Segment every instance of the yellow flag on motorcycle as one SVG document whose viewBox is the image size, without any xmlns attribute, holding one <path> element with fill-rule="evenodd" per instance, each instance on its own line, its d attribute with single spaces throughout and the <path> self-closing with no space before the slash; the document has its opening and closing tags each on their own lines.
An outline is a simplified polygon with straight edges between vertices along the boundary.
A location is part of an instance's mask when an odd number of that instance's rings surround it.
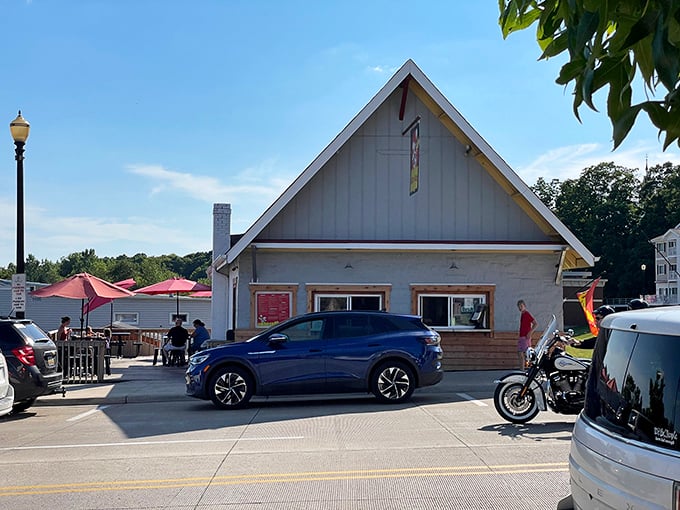
<svg viewBox="0 0 680 510">
<path fill-rule="evenodd" d="M 593 300 L 595 289 L 600 279 L 599 276 L 586 291 L 578 292 L 577 297 L 584 311 L 588 324 L 590 330 L 594 337 L 598 335 L 598 328 L 593 313 Z"/>
</svg>

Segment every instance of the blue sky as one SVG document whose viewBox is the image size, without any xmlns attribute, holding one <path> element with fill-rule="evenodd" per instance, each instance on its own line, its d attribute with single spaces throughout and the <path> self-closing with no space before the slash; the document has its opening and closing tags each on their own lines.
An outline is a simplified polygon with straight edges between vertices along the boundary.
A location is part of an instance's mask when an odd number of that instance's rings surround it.
<svg viewBox="0 0 680 510">
<path fill-rule="evenodd" d="M 73 252 L 94 248 L 98 256 L 185 254 L 211 250 L 213 203 L 232 203 L 232 233 L 243 233 L 346 125 L 407 59 L 411 58 L 470 123 L 530 186 L 540 176 L 547 179 L 576 177 L 583 168 L 606 160 L 643 170 L 646 156 L 651 164 L 680 160 L 677 148 L 663 152 L 655 129 L 642 117 L 623 145 L 612 154 L 611 127 L 605 114 L 582 110 L 582 125 L 572 115 L 571 90 L 554 84 L 562 60 L 539 61 L 533 29 L 503 40 L 497 22 L 497 2 L 434 1 L 420 4 L 398 0 L 365 2 L 259 1 L 205 0 L 193 2 L 162 0 L 4 0 L 1 22 L 5 51 L 3 78 L 0 82 L 0 105 L 8 127 L 20 108 L 31 125 L 25 160 L 25 253 L 54 261 Z M 16 260 L 16 167 L 13 143 L 7 127 L 0 162 L 4 185 L 0 189 L 0 267 Z M 604 111 L 605 97 L 598 97 L 596 103 Z"/>
</svg>

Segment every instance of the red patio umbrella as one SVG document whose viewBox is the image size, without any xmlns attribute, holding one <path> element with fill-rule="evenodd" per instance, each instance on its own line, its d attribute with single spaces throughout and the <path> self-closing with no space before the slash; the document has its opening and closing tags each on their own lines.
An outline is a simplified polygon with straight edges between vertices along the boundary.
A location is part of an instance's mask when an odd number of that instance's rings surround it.
<svg viewBox="0 0 680 510">
<path fill-rule="evenodd" d="M 111 303 L 110 318 L 110 325 L 114 324 L 113 323 L 113 303 L 114 299 L 110 298 L 105 298 L 97 296 L 93 298 L 89 298 L 85 304 L 82 309 L 82 314 L 88 314 L 93 310 L 110 302 Z M 113 283 L 115 285 L 124 289 L 128 289 L 136 284 L 135 278 L 129 278 L 124 280 Z"/>
<path fill-rule="evenodd" d="M 31 294 L 36 297 L 60 297 L 83 300 L 98 297 L 108 299 L 112 299 L 133 296 L 134 293 L 87 273 L 78 273 L 58 282 L 34 291 Z M 83 317 L 81 313 L 81 337 L 83 326 Z"/>
<path fill-rule="evenodd" d="M 202 290 L 204 291 L 199 291 L 191 293 L 190 297 L 211 297 L 212 295 L 212 291 L 210 290 Z"/>
<path fill-rule="evenodd" d="M 177 299 L 176 314 L 179 315 L 179 293 L 190 293 L 200 291 L 206 291 L 211 290 L 211 287 L 197 282 L 179 277 L 174 277 L 166 280 L 134 291 L 137 293 L 153 295 L 166 294 L 175 294 Z"/>
</svg>

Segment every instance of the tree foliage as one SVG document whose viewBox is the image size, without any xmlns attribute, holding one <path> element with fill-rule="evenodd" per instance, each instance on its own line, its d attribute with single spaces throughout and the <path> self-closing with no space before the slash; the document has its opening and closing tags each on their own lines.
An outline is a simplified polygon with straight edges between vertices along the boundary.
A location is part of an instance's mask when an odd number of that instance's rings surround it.
<svg viewBox="0 0 680 510">
<path fill-rule="evenodd" d="M 636 175 L 636 171 L 610 163 L 601 163 L 583 170 L 578 178 L 548 183 L 540 178 L 532 188 L 537 195 L 560 219 L 599 259 L 593 270 L 594 275 L 601 275 L 608 280 L 605 290 L 605 297 L 629 297 L 655 293 L 653 273 L 655 266 L 654 248 L 648 241 L 680 223 L 680 167 L 668 163 L 649 168 L 640 180 Z M 652 271 L 648 274 L 640 269 L 643 264 Z"/>
<path fill-rule="evenodd" d="M 211 261 L 211 252 L 198 252 L 181 257 L 174 254 L 150 257 L 144 254 L 137 254 L 131 257 L 124 255 L 113 257 L 99 258 L 92 248 L 84 251 L 72 253 L 54 262 L 48 260 L 38 261 L 33 255 L 29 254 L 26 260 L 26 273 L 28 282 L 53 283 L 77 273 L 86 272 L 109 281 L 114 282 L 132 278 L 136 279 L 137 287 L 146 286 L 175 276 L 179 276 L 210 285 L 210 281 L 207 276 L 206 271 Z M 9 264 L 6 268 L 0 267 L 0 278 L 9 279 L 16 271 L 15 264 Z"/>
<path fill-rule="evenodd" d="M 573 84 L 574 95 L 573 108 L 575 116 L 580 120 L 579 109 L 583 103 L 597 112 L 593 97 L 598 90 L 608 87 L 607 112 L 613 127 L 614 148 L 618 147 L 628 134 L 642 110 L 664 138 L 664 149 L 674 142 L 680 143 L 680 0 L 619 0 L 615 1 L 593 0 L 499 0 L 500 17 L 499 22 L 504 38 L 513 32 L 525 29 L 536 23 L 537 40 L 542 52 L 541 59 L 546 59 L 566 52 L 569 59 L 562 67 L 556 82 L 561 85 Z M 644 88 L 645 98 L 663 96 L 658 99 L 649 99 L 633 104 L 633 84 L 639 72 Z"/>
</svg>

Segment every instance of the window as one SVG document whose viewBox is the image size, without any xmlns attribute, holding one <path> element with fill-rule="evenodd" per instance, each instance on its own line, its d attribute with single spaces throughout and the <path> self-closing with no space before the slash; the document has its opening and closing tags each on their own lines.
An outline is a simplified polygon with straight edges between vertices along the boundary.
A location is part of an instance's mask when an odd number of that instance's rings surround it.
<svg viewBox="0 0 680 510">
<path fill-rule="evenodd" d="M 177 319 L 181 319 L 183 323 L 188 323 L 189 319 L 187 313 L 182 313 L 176 314 L 178 313 L 172 313 L 170 317 L 170 323 L 174 325 L 174 324 Z"/>
<path fill-rule="evenodd" d="M 606 333 L 598 341 L 593 359 L 591 382 L 597 383 L 588 385 L 586 406 L 584 413 L 602 426 L 625 437 L 675 450 L 680 450 L 680 407 L 678 403 L 680 372 L 680 352 L 677 348 L 678 337 L 614 330 Z"/>
<path fill-rule="evenodd" d="M 657 243 L 656 247 L 658 252 L 663 253 L 666 251 L 666 243 L 660 242 L 661 243 Z"/>
<path fill-rule="evenodd" d="M 462 285 L 456 286 L 433 286 L 419 285 L 411 287 L 415 308 L 414 313 L 421 316 L 425 324 L 436 329 L 463 330 L 486 330 L 491 329 L 491 323 L 494 286 L 471 286 Z"/>
<path fill-rule="evenodd" d="M 657 275 L 665 275 L 666 273 L 666 265 L 664 264 L 660 264 L 658 265 L 657 266 Z"/>
<path fill-rule="evenodd" d="M 342 310 L 371 311 L 390 310 L 390 296 L 391 286 L 376 284 L 363 285 L 359 284 L 340 284 L 336 285 L 318 284 L 306 284 L 307 296 L 307 311 L 337 311 Z"/>
<path fill-rule="evenodd" d="M 295 323 L 283 329 L 277 331 L 276 333 L 286 335 L 291 342 L 299 341 L 318 340 L 322 338 L 324 322 L 326 322 L 322 319 L 315 319 L 313 320 L 306 320 Z"/>
<path fill-rule="evenodd" d="M 472 317 L 479 308 L 486 303 L 486 296 L 479 294 L 472 294 L 468 295 L 451 295 L 447 296 L 437 295 L 420 295 L 419 308 L 419 313 L 423 318 L 423 322 L 427 325 L 435 327 L 466 328 L 475 328 L 476 324 L 471 321 Z"/>
<path fill-rule="evenodd" d="M 378 295 L 329 295 L 317 294 L 315 298 L 315 311 L 357 310 L 361 310 L 378 311 L 382 309 L 382 296 Z"/>
<path fill-rule="evenodd" d="M 348 315 L 342 314 L 332 318 L 333 320 L 333 331 L 330 336 L 335 339 L 350 338 L 385 333 L 397 330 L 397 326 L 386 318 L 366 315 Z"/>
<path fill-rule="evenodd" d="M 126 324 L 135 325 L 139 325 L 139 313 L 135 312 L 115 312 L 113 317 L 115 322 L 121 322 Z"/>
</svg>

